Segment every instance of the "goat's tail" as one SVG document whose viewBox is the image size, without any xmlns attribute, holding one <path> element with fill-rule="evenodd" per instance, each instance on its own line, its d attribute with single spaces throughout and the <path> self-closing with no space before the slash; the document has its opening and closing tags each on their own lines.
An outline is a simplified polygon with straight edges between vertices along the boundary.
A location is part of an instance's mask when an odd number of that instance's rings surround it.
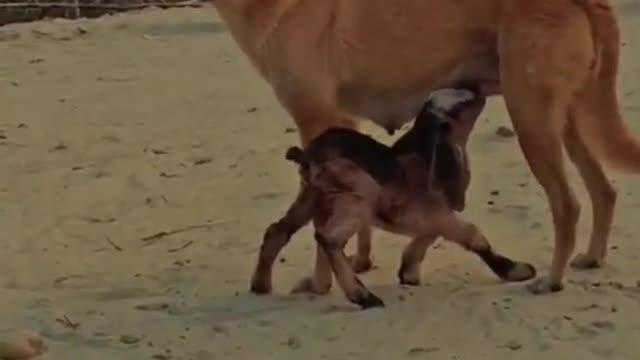
<svg viewBox="0 0 640 360">
<path fill-rule="evenodd" d="M 306 163 L 305 154 L 303 150 L 299 147 L 295 146 L 291 146 L 293 147 L 288 148 L 285 156 L 286 160 L 291 161 L 299 165 L 303 165 Z"/>
</svg>

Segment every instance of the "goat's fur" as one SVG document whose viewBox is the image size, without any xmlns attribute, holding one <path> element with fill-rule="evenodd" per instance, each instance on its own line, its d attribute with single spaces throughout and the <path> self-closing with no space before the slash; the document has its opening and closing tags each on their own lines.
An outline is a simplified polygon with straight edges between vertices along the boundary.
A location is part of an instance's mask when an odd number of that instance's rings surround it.
<svg viewBox="0 0 640 360">
<path fill-rule="evenodd" d="M 441 236 L 457 243 L 480 256 L 496 275 L 507 281 L 520 281 L 532 278 L 535 274 L 534 266 L 517 262 L 495 252 L 476 226 L 463 220 L 458 214 L 465 206 L 465 196 L 470 176 L 461 138 L 453 136 L 457 130 L 471 131 L 472 126 L 464 121 L 475 121 L 476 116 L 466 116 L 465 109 L 476 107 L 482 102 L 470 100 L 450 104 L 441 109 L 435 101 L 428 102 L 418 116 L 412 128 L 390 147 L 352 129 L 330 128 L 314 139 L 305 150 L 298 147 L 288 148 L 286 158 L 298 165 L 303 186 L 302 191 L 282 219 L 270 226 L 265 234 L 251 288 L 255 293 L 271 292 L 271 269 L 279 251 L 301 227 L 313 220 L 316 229 L 315 238 L 328 256 L 331 267 L 348 299 L 364 308 L 383 305 L 382 301 L 370 292 L 357 278 L 343 251 L 346 241 L 364 226 L 371 226 L 413 238 L 403 255 L 401 268 L 398 273 L 401 283 L 415 285 L 419 284 L 419 268 L 428 246 Z M 464 90 L 460 90 L 460 94 L 469 94 Z"/>
</svg>

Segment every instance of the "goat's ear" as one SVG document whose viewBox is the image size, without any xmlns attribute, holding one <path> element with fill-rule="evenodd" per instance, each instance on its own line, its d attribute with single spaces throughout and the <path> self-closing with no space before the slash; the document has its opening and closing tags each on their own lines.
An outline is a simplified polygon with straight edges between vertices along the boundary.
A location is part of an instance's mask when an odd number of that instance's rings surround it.
<svg viewBox="0 0 640 360">
<path fill-rule="evenodd" d="M 452 125 L 450 122 L 446 121 L 441 121 L 438 125 L 438 130 L 441 135 L 445 136 L 449 136 L 452 132 Z"/>
</svg>

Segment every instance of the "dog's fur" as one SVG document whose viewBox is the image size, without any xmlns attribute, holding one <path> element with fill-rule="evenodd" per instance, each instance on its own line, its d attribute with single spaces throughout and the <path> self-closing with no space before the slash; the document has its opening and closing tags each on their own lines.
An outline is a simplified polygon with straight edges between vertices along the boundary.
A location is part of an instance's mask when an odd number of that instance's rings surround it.
<svg viewBox="0 0 640 360">
<path fill-rule="evenodd" d="M 305 150 L 295 147 L 289 149 L 285 158 L 298 164 L 303 185 L 303 189 L 283 218 L 269 226 L 265 233 L 251 287 L 252 291 L 258 293 L 270 293 L 273 263 L 284 246 L 299 229 L 313 220 L 316 240 L 328 256 L 330 265 L 348 300 L 365 308 L 383 306 L 383 302 L 366 288 L 358 278 L 348 262 L 343 250 L 348 239 L 364 226 L 372 226 L 413 238 L 403 253 L 401 266 L 398 273 L 401 284 L 416 285 L 420 284 L 420 265 L 429 246 L 440 236 L 457 243 L 480 257 L 497 276 L 506 281 L 518 281 L 527 280 L 535 276 L 535 268 L 530 264 L 514 261 L 496 252 L 475 225 L 464 221 L 457 213 L 465 208 L 465 195 L 470 177 L 464 145 L 485 99 L 468 96 L 468 101 L 458 102 L 448 109 L 438 109 L 434 100 L 429 101 L 417 117 L 413 127 L 390 147 L 352 129 L 330 128 L 312 140 Z M 472 94 L 462 89 L 458 94 Z"/>
<path fill-rule="evenodd" d="M 602 162 L 625 171 L 640 173 L 640 143 L 631 133 L 622 118 L 616 92 L 620 39 L 619 25 L 609 0 L 322 0 L 212 0 L 238 45 L 272 87 L 276 96 L 297 123 L 303 147 L 327 128 L 339 126 L 355 129 L 358 119 L 367 118 L 388 129 L 394 129 L 412 118 L 433 90 L 465 84 L 476 84 L 486 95 L 499 94 L 503 96 L 520 145 L 532 172 L 545 191 L 550 205 L 554 227 L 555 245 L 550 274 L 531 283 L 528 288 L 535 294 L 561 290 L 565 271 L 574 248 L 580 207 L 565 172 L 563 154 L 564 147 L 586 183 L 593 205 L 593 227 L 588 250 L 574 259 L 573 265 L 578 268 L 601 267 L 605 258 L 617 195 L 602 166 Z M 303 280 L 308 292 L 327 293 L 332 283 L 326 254 L 318 247 L 315 273 L 312 278 Z M 370 268 L 370 230 L 360 231 L 355 266 Z"/>
</svg>

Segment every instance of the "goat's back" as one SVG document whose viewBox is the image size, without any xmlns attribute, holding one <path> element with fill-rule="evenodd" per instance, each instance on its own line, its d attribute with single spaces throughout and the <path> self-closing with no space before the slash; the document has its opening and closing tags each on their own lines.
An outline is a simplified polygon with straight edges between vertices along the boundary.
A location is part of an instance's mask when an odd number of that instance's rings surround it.
<svg viewBox="0 0 640 360">
<path fill-rule="evenodd" d="M 351 129 L 341 128 L 331 128 L 314 139 L 309 145 L 305 151 L 305 155 L 309 162 L 318 164 L 341 159 L 346 160 L 365 172 L 382 186 L 391 183 L 403 171 L 390 147 L 378 141 L 367 135 Z"/>
</svg>

